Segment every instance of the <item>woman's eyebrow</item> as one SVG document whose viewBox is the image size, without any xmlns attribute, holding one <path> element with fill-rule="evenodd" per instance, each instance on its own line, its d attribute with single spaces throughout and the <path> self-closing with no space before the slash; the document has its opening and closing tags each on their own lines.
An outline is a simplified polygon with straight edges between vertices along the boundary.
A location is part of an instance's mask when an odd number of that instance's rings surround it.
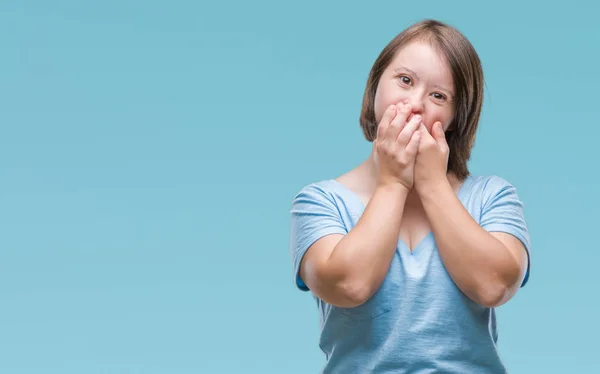
<svg viewBox="0 0 600 374">
<path fill-rule="evenodd" d="M 399 73 L 403 71 L 407 72 L 413 75 L 418 79 L 419 79 L 419 77 L 417 73 L 410 69 L 405 67 L 399 67 L 401 68 L 396 68 L 394 71 L 397 73 Z"/>
<path fill-rule="evenodd" d="M 439 85 L 434 85 L 431 87 L 437 88 L 443 91 L 445 91 L 450 94 L 453 95 L 454 95 L 453 91 L 450 89 L 446 87 Z"/>
</svg>

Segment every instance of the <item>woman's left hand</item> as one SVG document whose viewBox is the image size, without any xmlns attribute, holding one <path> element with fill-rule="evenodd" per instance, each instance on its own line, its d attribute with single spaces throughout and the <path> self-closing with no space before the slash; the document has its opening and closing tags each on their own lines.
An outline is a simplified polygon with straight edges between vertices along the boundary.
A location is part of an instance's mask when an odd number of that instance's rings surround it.
<svg viewBox="0 0 600 374">
<path fill-rule="evenodd" d="M 445 134 L 440 122 L 436 122 L 432 127 L 432 134 L 429 133 L 425 125 L 421 124 L 419 128 L 421 135 L 420 143 L 415 163 L 414 174 L 414 187 L 420 195 L 424 190 L 434 189 L 441 183 L 447 182 L 447 171 L 449 152 L 449 148 L 445 138 Z"/>
</svg>

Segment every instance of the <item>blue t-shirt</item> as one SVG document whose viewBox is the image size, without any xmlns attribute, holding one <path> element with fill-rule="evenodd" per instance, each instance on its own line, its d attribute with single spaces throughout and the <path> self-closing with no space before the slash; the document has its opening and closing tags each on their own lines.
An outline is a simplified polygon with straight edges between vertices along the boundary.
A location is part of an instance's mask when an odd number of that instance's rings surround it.
<svg viewBox="0 0 600 374">
<path fill-rule="evenodd" d="M 354 308 L 343 308 L 330 305 L 313 295 L 319 310 L 321 332 L 319 345 L 327 361 L 322 373 L 502 373 L 506 372 L 496 346 L 497 340 L 496 317 L 494 309 L 481 306 L 469 299 L 455 284 L 444 267 L 436 247 L 434 236 L 431 232 L 411 251 L 400 239 L 387 276 L 379 289 L 366 303 Z M 355 225 L 366 207 L 355 193 L 333 178 L 306 185 L 294 198 L 291 211 L 291 237 L 290 248 L 294 271 L 294 282 L 300 290 L 309 291 L 299 275 L 299 266 L 306 251 L 316 241 L 328 234 L 347 234 Z M 523 213 L 523 206 L 514 186 L 498 176 L 468 176 L 459 191 L 457 196 L 473 218 L 486 230 L 509 233 L 521 240 L 529 254 L 530 239 Z M 528 281 L 529 265 L 522 286 Z"/>
</svg>

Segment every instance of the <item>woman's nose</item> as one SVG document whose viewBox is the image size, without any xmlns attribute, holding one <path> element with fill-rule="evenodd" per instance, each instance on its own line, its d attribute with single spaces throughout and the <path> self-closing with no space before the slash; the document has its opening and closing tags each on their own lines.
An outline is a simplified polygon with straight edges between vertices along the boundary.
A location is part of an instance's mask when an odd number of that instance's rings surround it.
<svg viewBox="0 0 600 374">
<path fill-rule="evenodd" d="M 423 101 L 421 97 L 417 95 L 415 95 L 407 99 L 406 103 L 411 105 L 412 111 L 412 112 L 421 114 L 423 110 Z"/>
</svg>

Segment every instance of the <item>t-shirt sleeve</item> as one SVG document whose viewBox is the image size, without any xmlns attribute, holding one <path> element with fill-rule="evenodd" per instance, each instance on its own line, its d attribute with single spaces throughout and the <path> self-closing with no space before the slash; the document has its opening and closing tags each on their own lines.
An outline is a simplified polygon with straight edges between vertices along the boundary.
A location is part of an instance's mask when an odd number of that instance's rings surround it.
<svg viewBox="0 0 600 374">
<path fill-rule="evenodd" d="M 480 225 L 488 232 L 502 232 L 510 234 L 519 239 L 523 244 L 527 252 L 528 259 L 526 275 L 521 285 L 522 288 L 527 282 L 529 278 L 530 268 L 530 238 L 528 228 L 524 216 L 523 203 L 518 196 L 516 188 L 508 182 L 498 177 L 492 177 L 488 182 L 486 186 L 486 198 L 483 203 Z"/>
<path fill-rule="evenodd" d="M 337 207 L 335 200 L 331 194 L 324 190 L 322 186 L 316 184 L 312 184 L 305 187 L 294 197 L 291 210 L 291 228 L 290 249 L 292 260 L 294 275 L 294 281 L 299 290 L 308 291 L 308 288 L 301 278 L 299 272 L 301 261 L 310 246 L 319 239 L 327 235 L 334 234 L 347 234 L 347 230 Z"/>
</svg>

